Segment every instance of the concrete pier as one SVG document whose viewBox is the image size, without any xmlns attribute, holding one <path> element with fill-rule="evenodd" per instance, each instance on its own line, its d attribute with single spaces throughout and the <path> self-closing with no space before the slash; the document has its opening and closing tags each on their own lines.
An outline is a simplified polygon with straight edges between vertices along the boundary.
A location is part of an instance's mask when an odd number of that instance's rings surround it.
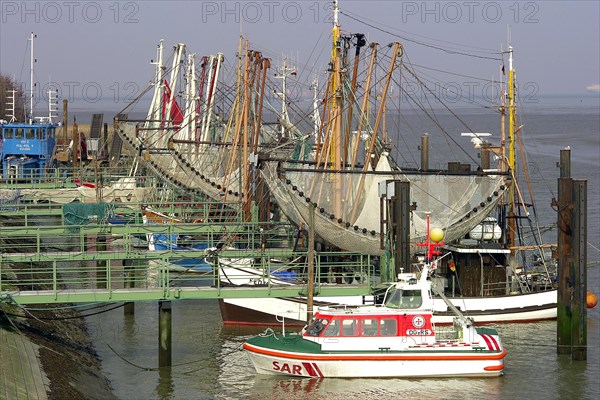
<svg viewBox="0 0 600 400">
<path fill-rule="evenodd" d="M 0 328 L 0 399 L 23 400 L 43 400 L 47 399 L 47 387 L 49 383 L 47 378 L 40 365 L 38 347 L 22 335 Z"/>
</svg>

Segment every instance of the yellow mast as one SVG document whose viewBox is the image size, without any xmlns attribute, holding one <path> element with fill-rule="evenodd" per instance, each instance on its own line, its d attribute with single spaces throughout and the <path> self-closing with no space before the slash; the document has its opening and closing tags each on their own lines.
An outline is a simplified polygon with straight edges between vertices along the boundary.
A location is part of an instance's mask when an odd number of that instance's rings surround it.
<svg viewBox="0 0 600 400">
<path fill-rule="evenodd" d="M 508 89 L 508 96 L 509 104 L 508 102 L 509 125 L 509 167 L 514 175 L 516 175 L 515 167 L 516 169 L 516 148 L 515 109 L 515 72 L 513 68 L 513 52 L 512 47 L 510 44 L 508 49 L 509 57 L 509 66 Z M 514 182 L 509 193 L 509 206 L 511 211 L 514 211 Z"/>
<path fill-rule="evenodd" d="M 340 71 L 340 28 L 338 18 L 339 9 L 337 0 L 334 0 L 334 9 L 332 35 L 333 44 L 332 49 L 333 77 L 332 75 L 332 106 L 331 110 L 333 114 L 333 132 L 332 136 L 334 145 L 330 147 L 330 161 L 334 164 L 334 169 L 339 170 L 341 163 L 341 146 L 342 148 L 340 133 L 341 101 L 341 90 L 340 86 L 341 82 Z"/>
<path fill-rule="evenodd" d="M 508 131 L 509 139 L 508 159 L 509 169 L 513 178 L 509 188 L 508 219 L 508 242 L 509 246 L 514 247 L 515 243 L 516 226 L 515 215 L 515 188 L 517 183 L 516 181 L 516 164 L 515 153 L 516 149 L 515 130 L 515 73 L 513 69 L 513 56 L 512 47 L 509 43 L 508 51 L 509 55 L 508 99 L 509 133 Z M 515 253 L 511 251 L 511 256 Z"/>
<path fill-rule="evenodd" d="M 242 122 L 242 136 L 243 140 L 242 145 L 242 174 L 243 182 L 242 187 L 246 188 L 246 183 L 249 179 L 248 172 L 248 124 L 249 104 L 251 100 L 251 94 L 249 84 L 249 72 L 252 67 L 249 60 L 250 56 L 248 48 L 248 40 L 245 41 L 245 58 L 243 95 Z M 244 221 L 250 221 L 250 213 L 251 203 L 250 194 L 244 189 L 243 195 L 242 206 L 244 213 Z"/>
<path fill-rule="evenodd" d="M 329 148 L 329 160 L 332 164 L 331 168 L 336 171 L 341 170 L 342 163 L 341 156 L 342 152 L 341 133 L 342 100 L 341 79 L 340 56 L 340 27 L 338 19 L 339 8 L 337 0 L 333 0 L 333 19 L 332 38 L 333 42 L 332 51 L 332 62 L 333 66 L 332 87 L 331 93 L 332 99 L 331 115 L 333 120 L 331 126 L 332 131 L 331 138 L 331 144 Z M 334 197 L 333 201 L 334 207 L 334 215 L 341 215 L 342 208 L 341 203 L 342 182 L 339 176 L 334 176 Z"/>
</svg>

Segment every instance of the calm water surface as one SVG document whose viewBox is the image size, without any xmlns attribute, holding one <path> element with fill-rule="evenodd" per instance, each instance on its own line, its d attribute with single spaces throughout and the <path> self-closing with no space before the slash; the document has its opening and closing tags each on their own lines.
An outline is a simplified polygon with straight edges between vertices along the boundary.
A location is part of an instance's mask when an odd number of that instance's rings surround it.
<svg viewBox="0 0 600 400">
<path fill-rule="evenodd" d="M 588 360 L 573 362 L 568 356 L 556 354 L 555 321 L 526 324 L 509 324 L 497 326 L 509 352 L 505 362 L 505 375 L 498 378 L 414 379 L 299 379 L 257 375 L 247 356 L 240 349 L 244 340 L 261 331 L 256 329 L 222 327 L 217 301 L 185 302 L 173 303 L 173 368 L 157 370 L 157 304 L 137 304 L 135 317 L 124 317 L 122 310 L 115 310 L 100 317 L 89 318 L 105 373 L 112 382 L 116 397 L 123 399 L 307 399 L 321 398 L 344 399 L 351 398 L 374 399 L 411 398 L 434 399 L 513 399 L 518 398 L 573 399 L 596 399 L 600 393 L 599 315 L 597 309 L 590 311 L 588 321 Z"/>
</svg>

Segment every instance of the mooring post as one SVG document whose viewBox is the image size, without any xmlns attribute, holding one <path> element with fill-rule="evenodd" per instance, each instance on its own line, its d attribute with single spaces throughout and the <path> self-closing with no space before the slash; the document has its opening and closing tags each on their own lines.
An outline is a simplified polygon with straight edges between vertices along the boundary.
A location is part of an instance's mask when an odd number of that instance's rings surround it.
<svg viewBox="0 0 600 400">
<path fill-rule="evenodd" d="M 73 151 L 72 155 L 72 159 L 73 177 L 79 177 L 78 170 L 78 161 L 80 149 L 80 146 L 78 130 L 78 126 L 76 122 L 74 122 L 72 130 Z"/>
<path fill-rule="evenodd" d="M 159 367 L 167 367 L 172 365 L 171 358 L 172 336 L 172 322 L 171 301 L 159 301 L 159 339 L 158 337 L 159 345 Z"/>
<path fill-rule="evenodd" d="M 571 256 L 571 242 L 570 238 L 572 230 L 571 212 L 572 198 L 572 188 L 573 182 L 571 178 L 559 178 L 558 187 L 558 222 L 557 220 L 558 234 L 557 246 L 558 254 L 558 270 L 557 321 L 557 354 L 567 354 L 571 353 L 572 336 L 571 327 L 571 298 L 573 294 L 573 283 L 571 279 L 572 272 L 571 267 L 572 263 Z"/>
<path fill-rule="evenodd" d="M 125 275 L 125 287 L 130 289 L 135 287 L 135 267 L 133 266 L 134 262 L 132 259 L 124 259 L 123 264 Z M 125 315 L 133 315 L 135 312 L 135 302 L 126 302 L 123 309 Z"/>
<path fill-rule="evenodd" d="M 571 177 L 570 148 L 561 150 L 560 159 L 560 177 L 558 181 L 558 223 L 558 293 L 557 316 L 557 354 L 571 354 L 573 360 L 585 360 L 587 356 L 587 311 L 586 307 L 587 277 L 587 181 L 573 180 Z"/>
<path fill-rule="evenodd" d="M 490 169 L 490 150 L 487 146 L 483 146 L 482 144 L 480 152 L 481 162 L 481 168 L 482 170 L 486 170 Z"/>
<path fill-rule="evenodd" d="M 108 138 L 108 123 L 104 123 L 103 126 L 103 136 L 102 141 L 103 145 L 101 149 L 98 149 L 98 158 L 103 159 L 106 157 Z"/>
<path fill-rule="evenodd" d="M 570 147 L 566 147 L 560 151 L 560 159 L 559 163 L 560 173 L 560 178 L 571 178 L 571 154 Z"/>
<path fill-rule="evenodd" d="M 96 260 L 96 287 L 100 289 L 106 289 L 108 281 L 107 280 L 107 261 L 102 259 Z M 102 254 L 106 252 L 107 248 L 106 241 L 106 237 L 103 233 L 99 233 L 96 237 L 96 251 L 98 254 Z"/>
<path fill-rule="evenodd" d="M 410 237 L 409 233 L 410 229 L 410 216 L 411 212 L 410 197 L 410 182 L 400 181 L 394 181 L 393 216 L 395 243 L 394 247 L 395 267 L 395 273 L 394 278 L 396 278 L 401 271 L 410 272 Z"/>
<path fill-rule="evenodd" d="M 68 142 L 67 140 L 68 132 L 68 101 L 67 99 L 63 99 L 63 118 L 62 135 L 60 143 L 62 146 L 66 146 Z"/>
<path fill-rule="evenodd" d="M 572 327 L 572 360 L 587 360 L 587 304 L 586 300 L 587 288 L 587 181 L 583 180 L 573 180 L 573 215 L 572 219 L 573 227 L 573 234 L 571 240 L 572 257 L 573 261 L 572 266 L 573 295 L 571 305 L 572 319 L 571 323 Z"/>
<path fill-rule="evenodd" d="M 421 170 L 422 171 L 428 171 L 429 169 L 429 137 L 427 133 L 426 133 L 421 136 Z"/>
</svg>

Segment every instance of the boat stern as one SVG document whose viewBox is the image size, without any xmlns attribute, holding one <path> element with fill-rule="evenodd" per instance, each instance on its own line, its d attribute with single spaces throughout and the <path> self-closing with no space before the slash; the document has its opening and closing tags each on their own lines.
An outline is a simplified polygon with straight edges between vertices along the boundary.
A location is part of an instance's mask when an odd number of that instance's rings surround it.
<svg viewBox="0 0 600 400">
<path fill-rule="evenodd" d="M 496 376 L 503 375 L 504 365 L 504 359 L 507 355 L 507 351 L 502 342 L 496 329 L 477 327 L 475 331 L 478 338 L 474 339 L 479 342 L 484 351 L 488 352 L 490 357 L 486 358 L 486 365 L 484 368 L 484 375 L 489 376 Z"/>
<path fill-rule="evenodd" d="M 311 355 L 320 352 L 320 345 L 314 342 L 303 339 L 301 335 L 294 333 L 285 335 L 278 335 L 272 329 L 268 329 L 262 334 L 254 337 L 248 340 L 243 344 L 243 348 L 247 353 L 257 373 L 271 375 L 286 375 L 308 377 L 324 377 L 315 363 L 306 361 Z"/>
</svg>

